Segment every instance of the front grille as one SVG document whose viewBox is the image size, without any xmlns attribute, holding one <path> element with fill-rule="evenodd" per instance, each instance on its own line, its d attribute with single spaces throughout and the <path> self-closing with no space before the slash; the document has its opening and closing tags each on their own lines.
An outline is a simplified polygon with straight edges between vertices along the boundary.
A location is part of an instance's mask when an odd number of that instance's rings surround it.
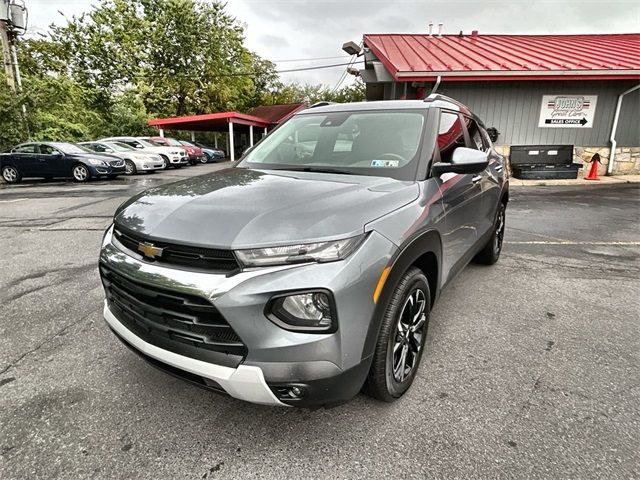
<svg viewBox="0 0 640 480">
<path fill-rule="evenodd" d="M 198 268 L 214 271 L 225 272 L 231 272 L 239 269 L 239 265 L 232 251 L 231 250 L 202 248 L 146 239 L 139 236 L 116 228 L 114 231 L 115 238 L 126 248 L 140 255 L 138 248 L 140 243 L 145 242 L 150 242 L 155 246 L 163 249 L 162 255 L 154 260 L 155 263 Z"/>
<path fill-rule="evenodd" d="M 145 284 L 130 279 L 101 264 L 100 271 L 109 307 L 116 318 L 131 331 L 147 342 L 182 355 L 228 366 L 236 367 L 246 355 L 247 351 L 246 347 L 225 319 L 209 301 L 203 298 Z"/>
</svg>

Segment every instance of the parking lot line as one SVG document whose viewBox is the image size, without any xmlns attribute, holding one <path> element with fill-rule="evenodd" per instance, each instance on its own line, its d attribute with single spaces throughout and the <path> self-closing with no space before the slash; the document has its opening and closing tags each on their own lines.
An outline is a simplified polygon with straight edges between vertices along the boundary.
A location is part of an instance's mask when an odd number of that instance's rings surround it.
<svg viewBox="0 0 640 480">
<path fill-rule="evenodd" d="M 636 245 L 640 245 L 640 241 L 505 241 L 504 244 L 529 245 L 609 245 L 632 246 Z"/>
</svg>

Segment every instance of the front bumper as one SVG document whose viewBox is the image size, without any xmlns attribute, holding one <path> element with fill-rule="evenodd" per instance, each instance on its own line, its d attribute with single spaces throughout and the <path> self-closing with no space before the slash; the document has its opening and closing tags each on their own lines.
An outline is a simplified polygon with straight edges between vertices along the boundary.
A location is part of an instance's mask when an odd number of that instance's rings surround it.
<svg viewBox="0 0 640 480">
<path fill-rule="evenodd" d="M 122 325 L 109 309 L 105 301 L 103 314 L 107 323 L 122 340 L 145 355 L 176 368 L 214 381 L 233 397 L 253 403 L 284 406 L 273 393 L 266 383 L 261 369 L 255 366 L 239 365 L 236 369 L 202 361 L 177 354 L 157 347 L 144 341 Z"/>
<path fill-rule="evenodd" d="M 120 175 L 125 173 L 125 167 L 123 162 L 123 165 L 119 167 L 110 166 L 101 166 L 87 165 L 93 176 L 116 175 Z"/>
<path fill-rule="evenodd" d="M 173 291 L 206 299 L 218 310 L 247 347 L 247 354 L 237 365 L 223 366 L 176 353 L 146 342 L 124 326 L 105 305 L 105 317 L 111 328 L 130 346 L 157 361 L 216 382 L 231 396 L 252 402 L 279 405 L 285 404 L 310 407 L 342 403 L 357 394 L 366 377 L 371 359 L 365 352 L 365 342 L 370 333 L 375 306 L 371 297 L 380 274 L 394 250 L 393 245 L 383 237 L 373 232 L 359 249 L 348 259 L 338 262 L 259 268 L 228 275 L 156 265 L 125 249 L 107 232 L 100 257 L 101 264 L 123 276 L 149 286 L 170 286 Z M 264 309 L 270 298 L 277 293 L 318 288 L 330 289 L 335 299 L 339 325 L 338 331 L 330 334 L 299 333 L 282 329 L 266 317 Z M 302 398 L 290 399 L 282 396 L 278 389 L 293 385 L 302 386 L 307 394 Z M 238 379 L 252 384 L 251 388 L 235 385 Z M 236 376 L 235 370 L 243 372 Z"/>
</svg>

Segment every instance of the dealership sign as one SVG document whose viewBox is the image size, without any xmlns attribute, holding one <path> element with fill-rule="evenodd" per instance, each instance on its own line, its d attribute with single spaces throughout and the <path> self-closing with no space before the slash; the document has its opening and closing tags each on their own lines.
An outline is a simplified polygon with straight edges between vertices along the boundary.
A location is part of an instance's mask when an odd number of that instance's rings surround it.
<svg viewBox="0 0 640 480">
<path fill-rule="evenodd" d="M 592 128 L 594 119 L 597 99 L 597 95 L 543 95 L 542 100 L 539 122 L 539 127 L 544 128 Z"/>
</svg>

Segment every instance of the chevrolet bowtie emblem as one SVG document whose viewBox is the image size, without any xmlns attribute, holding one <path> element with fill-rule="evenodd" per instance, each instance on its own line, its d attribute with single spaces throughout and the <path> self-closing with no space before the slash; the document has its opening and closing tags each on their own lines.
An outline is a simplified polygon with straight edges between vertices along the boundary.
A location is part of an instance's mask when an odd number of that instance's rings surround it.
<svg viewBox="0 0 640 480">
<path fill-rule="evenodd" d="M 144 242 L 140 242 L 138 246 L 138 251 L 142 253 L 145 257 L 150 259 L 154 259 L 161 256 L 163 252 L 163 248 L 156 247 L 152 244 Z"/>
</svg>

